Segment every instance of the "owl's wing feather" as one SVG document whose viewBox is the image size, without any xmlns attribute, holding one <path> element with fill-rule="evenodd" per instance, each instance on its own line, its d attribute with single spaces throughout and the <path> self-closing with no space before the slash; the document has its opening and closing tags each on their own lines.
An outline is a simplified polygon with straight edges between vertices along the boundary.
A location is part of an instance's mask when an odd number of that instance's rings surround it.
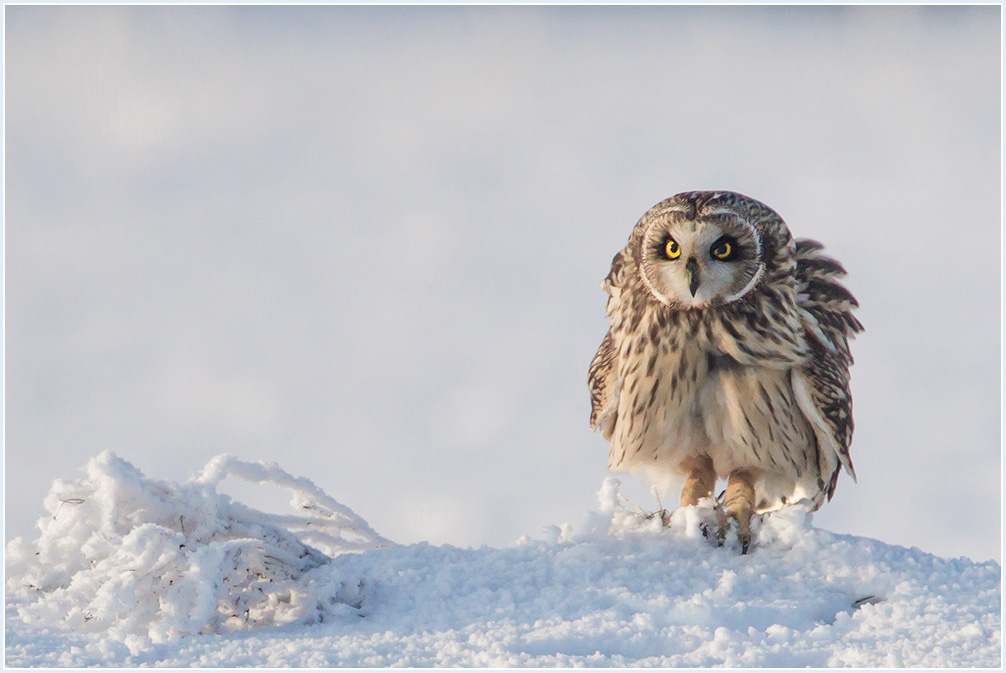
<svg viewBox="0 0 1006 673">
<path fill-rule="evenodd" d="M 821 254 L 823 246 L 816 241 L 796 240 L 798 305 L 812 355 L 801 369 L 794 371 L 794 386 L 802 410 L 815 428 L 820 450 L 829 455 L 819 457 L 828 465 L 834 465 L 829 481 L 822 489 L 830 500 L 834 492 L 841 466 L 856 480 L 849 450 L 853 433 L 852 399 L 849 387 L 849 366 L 854 362 L 847 341 L 864 328 L 852 311 L 858 304 L 852 294 L 835 279 L 845 275 L 845 269 L 836 261 Z"/>
<path fill-rule="evenodd" d="M 617 380 L 618 368 L 618 349 L 609 330 L 597 351 L 589 367 L 588 378 L 592 407 L 590 419 L 591 429 L 599 429 L 604 439 L 610 439 L 617 415 L 618 390 L 619 386 Z M 610 318 L 620 296 L 626 263 L 626 252 L 622 251 L 615 255 L 609 275 L 601 282 L 601 286 L 608 294 L 607 313 Z"/>
<path fill-rule="evenodd" d="M 592 407 L 590 418 L 591 430 L 600 428 L 602 436 L 606 439 L 610 439 L 615 421 L 618 395 L 615 391 L 614 379 L 617 371 L 616 362 L 618 352 L 610 331 L 609 331 L 602 342 L 590 365 L 588 376 Z"/>
<path fill-rule="evenodd" d="M 808 334 L 830 352 L 834 353 L 850 366 L 853 361 L 847 340 L 864 328 L 851 311 L 859 305 L 852 294 L 835 279 L 845 275 L 845 270 L 838 262 L 821 254 L 823 247 L 819 242 L 799 238 L 796 243 L 798 306 L 801 310 L 804 326 Z"/>
</svg>

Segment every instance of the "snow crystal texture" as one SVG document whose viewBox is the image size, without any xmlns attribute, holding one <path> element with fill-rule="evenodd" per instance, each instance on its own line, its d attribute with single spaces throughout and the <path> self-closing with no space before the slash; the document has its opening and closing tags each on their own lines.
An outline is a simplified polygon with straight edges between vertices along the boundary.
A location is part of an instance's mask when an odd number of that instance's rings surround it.
<svg viewBox="0 0 1006 673">
<path fill-rule="evenodd" d="M 600 506 L 576 526 L 549 527 L 542 540 L 525 537 L 509 548 L 462 549 L 449 546 L 395 545 L 381 537 L 362 519 L 308 481 L 267 465 L 218 456 L 192 481 L 178 485 L 148 478 L 108 451 L 89 461 L 84 479 L 54 483 L 36 541 L 13 540 L 6 549 L 6 666 L 355 666 L 571 667 L 575 666 L 892 667 L 1002 666 L 1000 565 L 941 558 L 923 552 L 813 528 L 809 513 L 797 506 L 762 518 L 751 554 L 740 556 L 733 538 L 720 548 L 705 540 L 699 527 L 709 514 L 696 507 L 676 511 L 666 521 L 634 511 L 618 494 L 618 481 L 606 479 L 599 494 Z M 289 489 L 295 515 L 267 514 L 235 502 L 215 488 L 226 475 Z"/>
</svg>

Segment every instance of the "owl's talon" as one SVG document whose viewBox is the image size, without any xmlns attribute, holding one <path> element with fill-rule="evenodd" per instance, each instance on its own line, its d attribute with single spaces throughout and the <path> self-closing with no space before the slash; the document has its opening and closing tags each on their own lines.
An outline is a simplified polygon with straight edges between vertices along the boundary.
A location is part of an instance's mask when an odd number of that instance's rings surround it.
<svg viewBox="0 0 1006 673">
<path fill-rule="evenodd" d="M 741 547 L 741 555 L 745 555 L 748 553 L 751 542 L 751 537 L 750 533 L 746 534 L 742 533 L 738 533 L 738 539 L 740 543 Z"/>
</svg>

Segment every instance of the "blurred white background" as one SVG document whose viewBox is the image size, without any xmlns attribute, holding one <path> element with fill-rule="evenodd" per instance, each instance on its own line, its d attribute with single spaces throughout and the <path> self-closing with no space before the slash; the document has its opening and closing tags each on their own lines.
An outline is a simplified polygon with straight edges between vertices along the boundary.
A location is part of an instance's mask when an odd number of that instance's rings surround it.
<svg viewBox="0 0 1006 673">
<path fill-rule="evenodd" d="M 796 236 L 820 239 L 847 268 L 866 331 L 854 344 L 855 462 L 860 484 L 843 475 L 834 500 L 815 517 L 821 527 L 976 560 L 1001 559 L 1000 328 L 1001 304 L 1000 7 L 56 7 L 6 6 L 6 345 L 5 539 L 30 535 L 53 478 L 75 478 L 89 457 L 110 448 L 154 477 L 183 481 L 219 452 L 273 462 L 315 481 L 394 541 L 503 545 L 591 509 L 605 472 L 607 444 L 588 429 L 587 366 L 606 329 L 601 281 L 641 213 L 665 197 L 691 189 L 731 189 L 765 201 L 785 218 Z M 623 477 L 626 493 L 645 506 L 657 505 L 635 478 Z"/>
</svg>

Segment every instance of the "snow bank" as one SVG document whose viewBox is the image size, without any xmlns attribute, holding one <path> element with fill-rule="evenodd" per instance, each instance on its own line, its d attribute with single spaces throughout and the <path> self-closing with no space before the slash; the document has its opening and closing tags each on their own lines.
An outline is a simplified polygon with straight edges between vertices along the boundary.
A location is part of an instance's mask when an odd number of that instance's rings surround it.
<svg viewBox="0 0 1006 673">
<path fill-rule="evenodd" d="M 697 507 L 675 511 L 666 520 L 641 513 L 619 495 L 617 480 L 603 482 L 599 507 L 576 525 L 551 526 L 539 540 L 525 537 L 506 549 L 391 544 L 311 484 L 272 467 L 218 458 L 192 483 L 177 485 L 149 480 L 112 454 L 103 454 L 89 463 L 85 480 L 56 483 L 45 504 L 50 513 L 39 541 L 8 546 L 6 664 L 14 666 L 538 666 L 767 666 L 772 667 L 1001 666 L 1001 569 L 998 563 L 939 558 L 920 551 L 815 529 L 806 510 L 795 506 L 760 520 L 752 553 L 741 557 L 732 538 L 719 548 L 704 540 L 700 526 L 711 514 Z M 216 492 L 215 486 L 224 473 L 287 486 L 304 517 L 279 517 L 251 510 Z"/>
<path fill-rule="evenodd" d="M 110 638 L 123 639 L 136 650 L 147 640 L 156 644 L 183 635 L 229 632 L 259 626 L 317 622 L 338 604 L 339 575 L 329 565 L 332 556 L 345 551 L 359 551 L 388 544 L 360 518 L 305 479 L 293 477 L 276 466 L 245 462 L 224 455 L 211 460 L 197 478 L 181 485 L 144 477 L 134 466 L 107 451 L 88 462 L 83 480 L 57 481 L 43 503 L 50 514 L 39 521 L 42 536 L 30 546 L 18 538 L 6 548 L 7 591 L 29 599 L 17 612 L 27 625 L 58 625 L 72 632 L 105 632 Z M 218 492 L 216 486 L 227 476 L 284 488 L 292 494 L 291 505 L 300 515 L 273 515 L 251 509 Z"/>
</svg>

